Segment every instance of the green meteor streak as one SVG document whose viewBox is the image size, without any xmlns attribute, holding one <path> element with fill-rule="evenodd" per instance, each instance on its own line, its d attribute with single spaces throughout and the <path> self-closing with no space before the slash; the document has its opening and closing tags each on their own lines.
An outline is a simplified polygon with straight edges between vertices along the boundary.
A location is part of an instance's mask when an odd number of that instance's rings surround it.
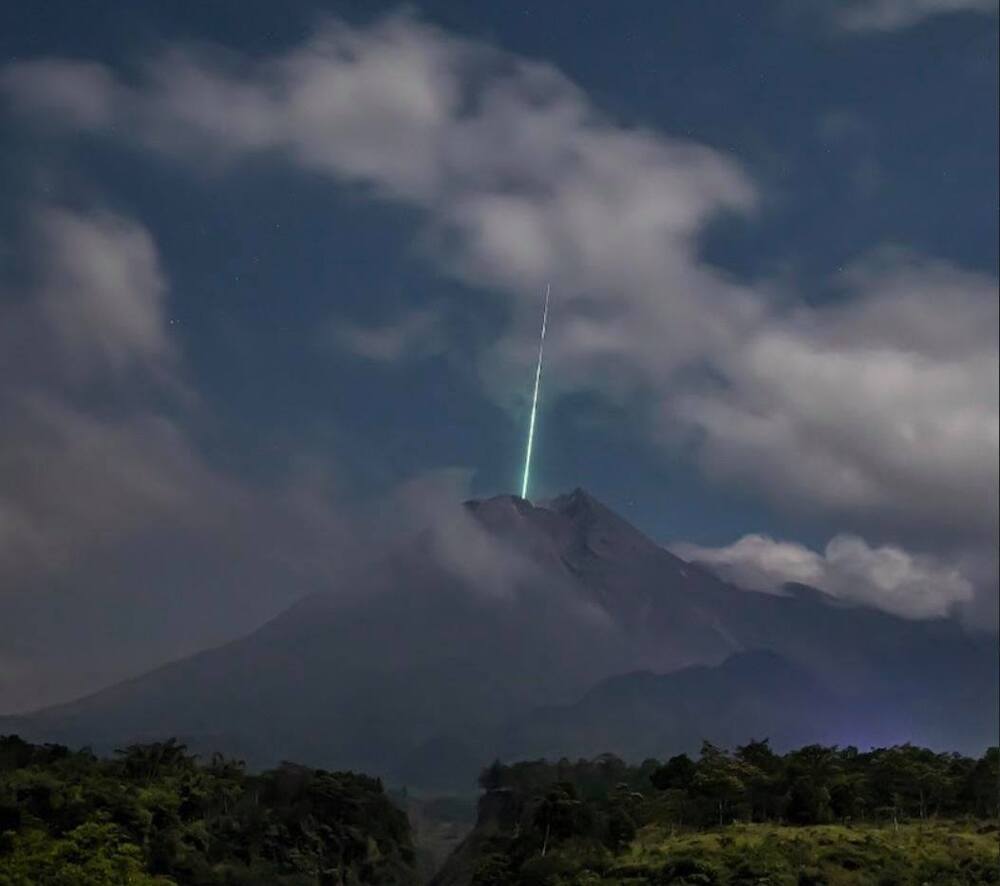
<svg viewBox="0 0 1000 886">
<path fill-rule="evenodd" d="M 550 284 L 547 284 L 543 314 L 539 350 L 535 376 L 532 406 L 530 418 L 521 496 L 526 500 L 528 488 L 533 441 L 537 410 L 545 335 L 550 292 Z"/>
</svg>

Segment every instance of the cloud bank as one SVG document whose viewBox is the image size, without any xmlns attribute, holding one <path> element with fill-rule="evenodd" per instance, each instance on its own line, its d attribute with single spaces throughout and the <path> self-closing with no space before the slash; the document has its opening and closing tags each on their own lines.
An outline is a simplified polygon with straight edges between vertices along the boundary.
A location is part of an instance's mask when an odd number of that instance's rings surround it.
<svg viewBox="0 0 1000 886">
<path fill-rule="evenodd" d="M 885 520 L 905 530 L 931 529 L 942 537 L 987 540 L 997 532 L 998 422 L 997 288 L 994 279 L 891 251 L 859 264 L 843 276 L 844 299 L 820 308 L 801 308 L 772 319 L 718 364 L 727 382 L 702 391 L 683 392 L 670 402 L 666 422 L 678 415 L 703 432 L 700 457 L 711 472 L 772 492 L 782 500 L 808 510 L 817 508 L 870 525 Z"/>
<path fill-rule="evenodd" d="M 32 280 L 25 291 L 6 292 L 0 304 L 0 341 L 3 353 L 0 386 L 0 419 L 6 429 L 0 449 L 4 491 L 0 499 L 0 565 L 47 569 L 69 561 L 83 547 L 132 532 L 186 508 L 195 498 L 204 501 L 217 486 L 173 416 L 144 406 L 143 379 L 180 397 L 184 385 L 166 329 L 164 310 L 166 283 L 152 240 L 141 224 L 106 212 L 77 212 L 37 206 L 28 225 Z"/>
<path fill-rule="evenodd" d="M 822 554 L 797 543 L 777 540 L 752 533 L 725 547 L 713 548 L 684 543 L 671 544 L 671 550 L 684 559 L 706 565 L 726 580 L 753 590 L 780 593 L 787 583 L 805 584 L 821 590 L 840 600 L 870 606 L 908 618 L 936 618 L 954 614 L 956 607 L 970 603 L 973 597 L 973 586 L 955 567 L 944 565 L 930 557 L 915 556 L 895 546 L 870 547 L 863 539 L 850 535 L 839 535 L 830 540 Z"/>
</svg>

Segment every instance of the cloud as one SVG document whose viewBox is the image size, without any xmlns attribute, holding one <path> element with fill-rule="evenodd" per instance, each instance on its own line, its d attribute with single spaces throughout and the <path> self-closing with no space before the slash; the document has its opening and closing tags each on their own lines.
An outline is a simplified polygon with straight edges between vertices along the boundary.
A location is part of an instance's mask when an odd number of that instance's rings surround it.
<svg viewBox="0 0 1000 886">
<path fill-rule="evenodd" d="M 547 396 L 586 390 L 635 406 L 638 423 L 669 446 L 685 443 L 710 477 L 747 484 L 784 508 L 837 519 L 847 529 L 935 541 L 942 551 L 987 549 L 996 533 L 998 438 L 997 282 L 994 278 L 896 250 L 877 250 L 832 282 L 837 298 L 824 302 L 781 291 L 767 282 L 739 283 L 701 259 L 700 239 L 707 223 L 724 213 L 754 214 L 760 202 L 759 190 L 734 158 L 689 140 L 609 120 L 556 68 L 449 34 L 403 14 L 355 28 L 331 19 L 300 45 L 270 57 L 251 58 L 210 48 L 172 48 L 150 59 L 131 80 L 99 66 L 50 59 L 18 62 L 4 67 L 0 86 L 20 112 L 91 129 L 209 171 L 263 156 L 421 211 L 421 244 L 443 271 L 508 300 L 511 320 L 480 355 L 480 376 L 489 395 L 510 406 L 534 358 L 541 293 L 553 283 L 551 336 L 547 344 Z M 380 328 L 343 323 L 339 343 L 374 360 L 393 361 L 419 354 L 434 323 L 412 307 Z M 867 4 L 868 21 L 905 21 L 946 7 L 947 3 Z"/>
<path fill-rule="evenodd" d="M 207 467 L 172 412 L 148 407 L 149 391 L 156 390 L 165 404 L 182 405 L 187 399 L 175 348 L 168 338 L 165 311 L 167 285 L 152 238 L 139 223 L 104 211 L 77 211 L 38 205 L 29 213 L 25 246 L 30 278 L 17 290 L 0 293 L 0 371 L 0 421 L 6 429 L 0 446 L 0 575 L 28 568 L 56 571 L 67 566 L 88 546 L 112 544 L 180 513 L 198 522 L 207 515 L 206 504 L 222 494 L 223 482 Z"/>
<path fill-rule="evenodd" d="M 678 419 L 699 432 L 699 457 L 712 474 L 748 483 L 782 503 L 808 510 L 821 510 L 870 523 L 888 519 L 897 527 L 934 530 L 940 537 L 990 539 L 996 532 L 998 488 L 998 419 L 997 286 L 993 279 L 891 251 L 857 265 L 844 274 L 845 298 L 819 307 L 802 307 L 763 326 L 717 365 L 723 382 L 706 390 L 681 392 L 668 403 L 663 419 L 665 426 Z"/>
<path fill-rule="evenodd" d="M 645 384 L 739 337 L 760 310 L 759 298 L 697 260 L 698 236 L 706 222 L 721 212 L 752 212 L 757 199 L 755 189 L 737 162 L 703 145 L 637 128 L 624 128 L 603 117 L 576 86 L 551 66 L 514 57 L 402 16 L 392 16 L 362 30 L 331 21 L 301 46 L 261 62 L 205 52 L 174 50 L 150 61 L 137 83 L 129 85 L 109 72 L 88 81 L 96 94 L 82 101 L 60 81 L 74 79 L 69 62 L 30 61 L 8 66 L 2 82 L 24 111 L 32 99 L 46 115 L 57 113 L 63 102 L 114 108 L 110 118 L 92 124 L 157 151 L 194 160 L 227 164 L 265 154 L 426 210 L 425 244 L 448 272 L 478 285 L 500 289 L 514 298 L 514 328 L 498 342 L 483 373 L 507 391 L 506 377 L 527 363 L 540 294 L 551 280 L 562 327 L 552 358 L 572 369 L 559 375 L 566 387 L 615 386 L 607 370 L 626 346 L 641 358 L 620 362 L 627 384 Z M 66 118 L 81 116 L 67 107 Z"/>
<path fill-rule="evenodd" d="M 121 98 L 117 81 L 106 67 L 98 63 L 48 59 L 14 64 L 6 67 L 0 79 L 0 87 L 16 107 L 42 121 L 48 121 L 55 129 L 74 128 L 82 130 L 95 130 L 113 123 L 117 103 Z"/>
<path fill-rule="evenodd" d="M 851 2 L 835 4 L 834 17 L 839 26 L 848 31 L 892 31 L 904 29 L 934 17 L 958 13 L 973 13 L 996 16 L 998 8 L 997 0 L 851 0 Z"/>
<path fill-rule="evenodd" d="M 387 323 L 378 325 L 361 325 L 345 319 L 336 319 L 330 322 L 329 337 L 336 345 L 353 354 L 375 362 L 390 364 L 433 355 L 444 350 L 446 344 L 439 312 L 434 308 L 413 309 Z"/>
<path fill-rule="evenodd" d="M 142 366 L 167 364 L 174 355 L 165 330 L 164 307 L 166 284 L 151 237 L 140 225 L 109 213 L 81 214 L 48 207 L 36 213 L 39 261 L 41 276 L 38 304 L 65 358 L 76 373 L 85 374 L 99 368 L 120 374 Z"/>
<path fill-rule="evenodd" d="M 73 211 L 49 205 L 36 205 L 27 214 L 25 242 L 18 244 L 31 280 L 27 290 L 0 292 L 0 364 L 4 388 L 33 384 L 44 378 L 47 383 L 73 387 L 112 382 L 133 382 L 144 376 L 162 385 L 172 385 L 179 394 L 183 386 L 174 348 L 167 334 L 166 305 L 167 285 L 152 239 L 140 224 L 107 211 Z"/>
<path fill-rule="evenodd" d="M 710 548 L 687 543 L 672 543 L 671 550 L 682 558 L 708 566 L 725 579 L 752 590 L 780 593 L 785 583 L 801 583 L 817 588 L 841 600 L 874 607 L 909 618 L 932 618 L 948 616 L 973 600 L 973 586 L 956 567 L 944 564 L 931 557 L 915 555 L 895 546 L 871 547 L 862 539 L 852 535 L 836 535 L 827 545 L 823 553 L 818 553 L 800 544 L 753 534 L 744 537 L 726 547 Z"/>
<path fill-rule="evenodd" d="M 74 209 L 44 204 L 29 207 L 20 233 L 0 253 L 17 259 L 19 274 L 4 274 L 0 295 L 0 581 L 0 708 L 9 710 L 60 701 L 254 628 L 299 591 L 295 570 L 274 567 L 294 559 L 296 533 L 307 522 L 296 508 L 246 488 L 210 464 L 195 441 L 200 405 L 188 387 L 179 349 L 167 333 L 168 282 L 151 235 L 139 222 L 101 209 Z M 274 544 L 259 546 L 261 536 Z"/>
<path fill-rule="evenodd" d="M 0 410 L 7 432 L 0 450 L 4 488 L 0 501 L 0 568 L 28 564 L 32 568 L 46 570 L 67 567 L 84 546 L 113 544 L 179 513 L 194 521 L 218 485 L 175 423 L 159 415 L 143 412 L 120 418 L 103 418 L 43 394 L 6 397 Z"/>
</svg>

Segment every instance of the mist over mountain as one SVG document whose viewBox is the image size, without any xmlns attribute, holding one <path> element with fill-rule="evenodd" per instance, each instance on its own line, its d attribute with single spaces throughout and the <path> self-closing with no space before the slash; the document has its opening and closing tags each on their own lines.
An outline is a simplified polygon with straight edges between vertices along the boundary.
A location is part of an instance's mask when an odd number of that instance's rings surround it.
<svg viewBox="0 0 1000 886">
<path fill-rule="evenodd" d="M 323 767 L 358 769 L 421 788 L 471 788 L 477 768 L 496 755 L 620 753 L 633 759 L 694 749 L 703 737 L 726 745 L 768 735 L 778 747 L 820 741 L 871 745 L 905 741 L 977 753 L 997 739 L 997 638 L 975 636 L 951 620 L 912 621 L 860 606 L 848 606 L 810 588 L 790 588 L 784 596 L 742 590 L 667 551 L 579 488 L 538 506 L 510 495 L 468 502 L 344 572 L 341 585 L 307 597 L 244 639 L 183 659 L 69 704 L 0 720 L 0 732 L 103 749 L 174 734 L 196 749 L 228 751 L 263 766 L 288 758 Z"/>
</svg>

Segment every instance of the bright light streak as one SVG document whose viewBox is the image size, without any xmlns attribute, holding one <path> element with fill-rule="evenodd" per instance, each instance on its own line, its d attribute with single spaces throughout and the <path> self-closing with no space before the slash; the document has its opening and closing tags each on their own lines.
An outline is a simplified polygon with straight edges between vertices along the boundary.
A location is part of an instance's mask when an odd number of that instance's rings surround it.
<svg viewBox="0 0 1000 886">
<path fill-rule="evenodd" d="M 539 348 L 534 385 L 533 399 L 530 418 L 524 470 L 521 494 L 521 498 L 527 498 L 533 442 L 536 419 L 545 334 L 546 330 L 550 291 L 550 284 L 547 283 L 542 322 Z"/>
</svg>

